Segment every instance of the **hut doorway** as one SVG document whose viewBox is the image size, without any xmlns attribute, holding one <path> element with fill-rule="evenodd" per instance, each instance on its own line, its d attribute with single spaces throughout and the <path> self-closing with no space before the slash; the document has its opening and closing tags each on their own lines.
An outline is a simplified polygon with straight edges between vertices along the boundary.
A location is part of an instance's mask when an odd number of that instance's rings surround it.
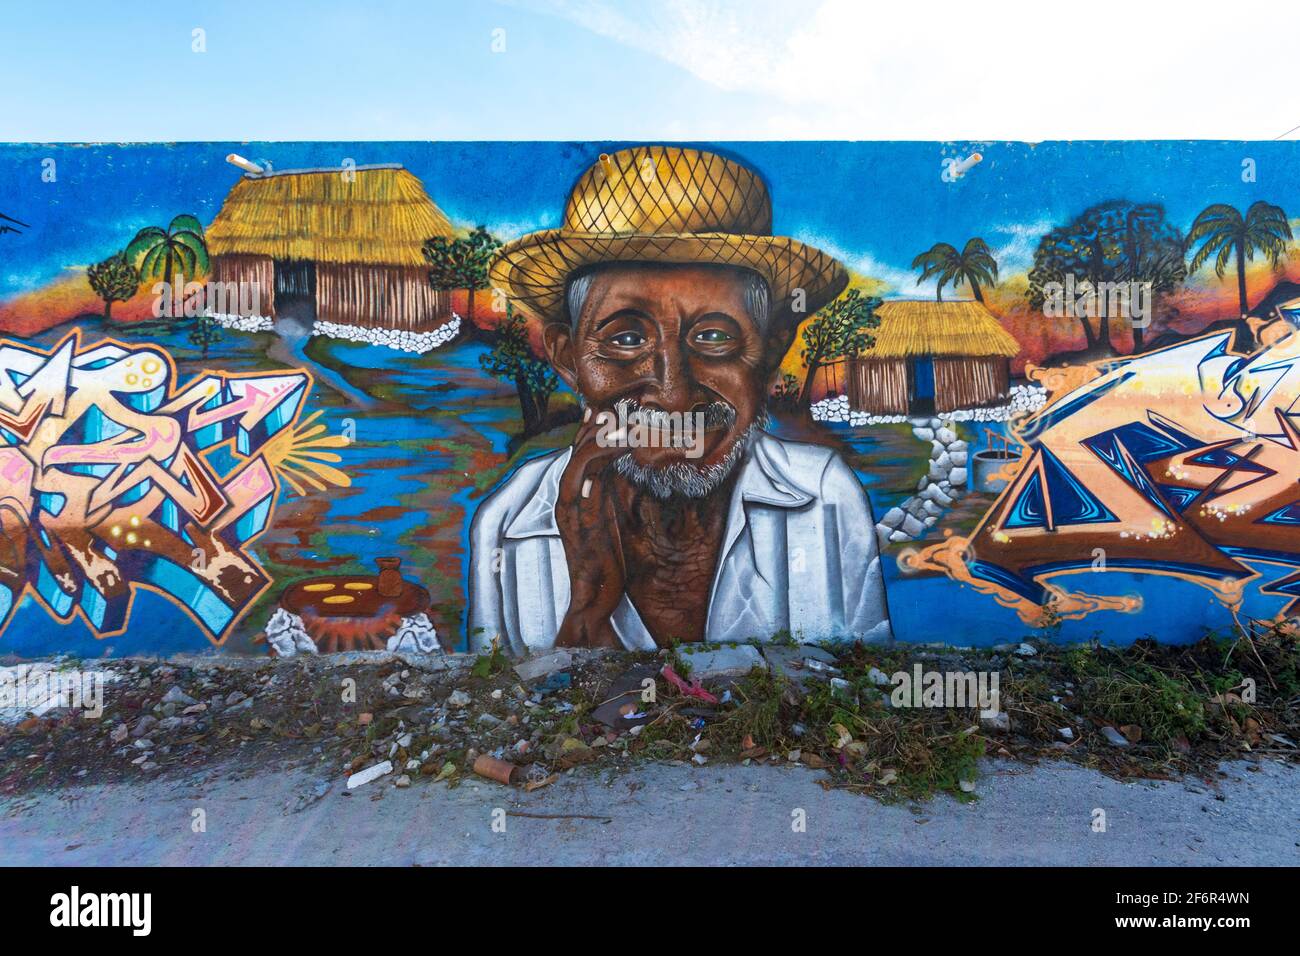
<svg viewBox="0 0 1300 956">
<path fill-rule="evenodd" d="M 310 326 L 316 320 L 316 268 L 314 262 L 303 260 L 275 260 L 274 267 L 275 300 L 277 317 L 293 319 Z"/>
<path fill-rule="evenodd" d="M 910 380 L 911 384 L 910 407 L 912 412 L 920 414 L 928 414 L 933 412 L 935 407 L 935 372 L 933 359 L 927 356 L 913 359 L 910 364 Z"/>
</svg>

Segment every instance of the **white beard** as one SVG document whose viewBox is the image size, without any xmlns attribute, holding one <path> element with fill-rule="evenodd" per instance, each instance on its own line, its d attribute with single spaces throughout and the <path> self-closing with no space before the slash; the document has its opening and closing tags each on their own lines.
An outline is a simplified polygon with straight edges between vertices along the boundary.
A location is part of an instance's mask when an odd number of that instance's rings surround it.
<svg viewBox="0 0 1300 956">
<path fill-rule="evenodd" d="M 767 422 L 764 414 L 749 426 L 734 442 L 721 461 L 706 466 L 684 461 L 656 467 L 640 465 L 630 453 L 616 459 L 614 466 L 618 474 L 662 500 L 677 497 L 700 499 L 708 496 L 718 489 L 744 459 L 752 442 Z"/>
</svg>

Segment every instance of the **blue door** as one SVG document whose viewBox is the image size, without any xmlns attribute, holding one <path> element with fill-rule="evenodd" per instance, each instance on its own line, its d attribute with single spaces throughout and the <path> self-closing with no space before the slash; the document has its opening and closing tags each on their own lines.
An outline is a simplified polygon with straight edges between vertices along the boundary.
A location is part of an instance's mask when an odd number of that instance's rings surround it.
<svg viewBox="0 0 1300 956">
<path fill-rule="evenodd" d="M 932 358 L 927 357 L 913 360 L 912 374 L 913 382 L 913 400 L 933 400 L 935 392 L 934 369 Z"/>
</svg>

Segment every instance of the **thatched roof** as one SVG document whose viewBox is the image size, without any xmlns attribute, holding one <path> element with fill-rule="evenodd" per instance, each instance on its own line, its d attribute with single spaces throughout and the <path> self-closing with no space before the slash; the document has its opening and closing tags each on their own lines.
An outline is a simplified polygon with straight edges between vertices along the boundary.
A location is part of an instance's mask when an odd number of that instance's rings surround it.
<svg viewBox="0 0 1300 956">
<path fill-rule="evenodd" d="M 452 235 L 450 222 L 427 195 L 419 179 L 398 165 L 358 166 L 350 182 L 341 168 L 290 171 L 244 176 L 232 188 L 206 235 L 212 255 L 266 255 L 274 258 L 320 262 L 423 266 L 421 247 L 426 238 Z"/>
<path fill-rule="evenodd" d="M 863 359 L 934 356 L 945 358 L 968 357 L 1015 356 L 1021 351 L 1017 340 L 1005 330 L 983 304 L 975 301 L 955 301 L 947 302 L 903 300 L 885 302 L 876 310 L 882 322 L 872 333 L 876 340 L 875 346 L 863 353 Z"/>
</svg>

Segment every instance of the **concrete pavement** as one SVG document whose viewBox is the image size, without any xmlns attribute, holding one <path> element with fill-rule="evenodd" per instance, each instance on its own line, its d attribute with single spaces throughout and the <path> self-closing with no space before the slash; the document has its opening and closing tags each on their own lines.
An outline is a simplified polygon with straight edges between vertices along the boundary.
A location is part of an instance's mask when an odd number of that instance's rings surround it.
<svg viewBox="0 0 1300 956">
<path fill-rule="evenodd" d="M 998 760 L 985 764 L 977 803 L 964 805 L 944 796 L 922 806 L 891 806 L 817 785 L 817 773 L 801 768 L 649 765 L 623 774 L 580 770 L 541 790 L 528 794 L 474 778 L 451 790 L 443 783 L 393 789 L 390 777 L 343 796 L 344 782 L 299 770 L 267 771 L 246 777 L 232 764 L 181 781 L 161 778 L 132 785 L 100 785 L 0 799 L 0 863 L 7 865 L 483 865 L 500 864 L 911 865 L 1300 865 L 1300 768 L 1276 763 L 1226 765 L 1218 791 L 1199 782 L 1119 782 L 1068 763 L 1028 766 Z M 1105 832 L 1094 832 L 1097 809 L 1105 812 Z"/>
</svg>

